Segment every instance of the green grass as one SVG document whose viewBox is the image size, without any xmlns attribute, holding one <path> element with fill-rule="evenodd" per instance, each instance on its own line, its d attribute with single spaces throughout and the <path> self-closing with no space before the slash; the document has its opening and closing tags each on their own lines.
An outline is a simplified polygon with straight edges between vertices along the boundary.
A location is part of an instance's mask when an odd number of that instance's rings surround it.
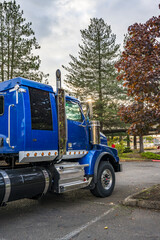
<svg viewBox="0 0 160 240">
<path fill-rule="evenodd" d="M 142 161 L 150 159 L 154 159 L 155 158 L 151 157 L 149 159 L 148 154 L 143 153 L 139 153 L 137 150 L 133 150 L 132 153 L 123 153 L 119 154 L 120 159 L 125 160 L 133 160 Z M 156 153 L 155 155 L 157 155 Z"/>
<path fill-rule="evenodd" d="M 160 160 L 160 154 L 158 154 L 150 152 L 139 153 L 137 150 L 133 150 L 133 152 L 131 153 L 123 153 L 119 154 L 120 159 L 127 160 L 147 160 L 151 159 Z"/>
<path fill-rule="evenodd" d="M 153 159 L 160 160 L 160 155 L 155 153 L 149 152 L 143 152 L 145 153 L 141 153 L 141 156 L 148 159 Z"/>
<path fill-rule="evenodd" d="M 139 153 L 137 152 L 139 151 L 133 150 L 133 152 L 125 153 L 123 153 L 119 154 L 119 157 L 122 158 L 132 158 L 130 159 L 135 158 L 142 158 L 141 154 Z"/>
</svg>

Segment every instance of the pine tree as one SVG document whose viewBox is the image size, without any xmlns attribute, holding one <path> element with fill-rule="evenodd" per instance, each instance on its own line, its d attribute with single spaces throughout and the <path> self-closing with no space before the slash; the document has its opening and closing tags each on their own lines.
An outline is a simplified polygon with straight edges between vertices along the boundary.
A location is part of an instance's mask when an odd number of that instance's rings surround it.
<svg viewBox="0 0 160 240">
<path fill-rule="evenodd" d="M 98 19 L 94 18 L 90 20 L 90 24 L 87 29 L 81 30 L 82 44 L 79 44 L 79 48 L 78 57 L 74 57 L 73 55 L 70 55 L 71 60 L 68 67 L 63 66 L 67 72 L 65 82 L 68 88 L 72 90 L 72 94 L 78 97 L 82 100 L 88 96 L 92 97 L 94 101 L 94 113 L 98 120 L 100 120 L 101 128 L 111 128 L 121 122 L 117 118 L 117 111 L 118 107 L 117 103 L 117 99 L 123 98 L 123 90 L 120 83 L 117 83 L 116 78 L 117 74 L 114 65 L 119 53 L 119 45 L 115 43 L 116 35 L 112 33 L 110 26 L 106 24 L 102 18 Z"/>
<path fill-rule="evenodd" d="M 39 49 L 40 47 L 35 37 L 35 34 L 31 27 L 32 23 L 26 21 L 23 17 L 23 11 L 20 10 L 20 5 L 16 5 L 16 1 L 11 1 L 7 2 L 5 1 L 2 3 L 0 3 L 0 75 L 1 81 L 3 81 L 14 78 L 19 76 L 31 79 L 32 80 L 40 81 L 45 80 L 47 83 L 48 74 L 45 75 L 44 73 L 39 71 L 41 61 L 38 55 L 36 57 L 33 53 L 33 50 Z"/>
</svg>

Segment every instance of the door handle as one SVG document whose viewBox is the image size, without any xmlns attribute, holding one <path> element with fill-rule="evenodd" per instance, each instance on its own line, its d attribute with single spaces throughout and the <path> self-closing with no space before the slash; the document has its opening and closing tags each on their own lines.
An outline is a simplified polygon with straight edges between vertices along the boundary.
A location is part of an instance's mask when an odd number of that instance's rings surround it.
<svg viewBox="0 0 160 240">
<path fill-rule="evenodd" d="M 10 148 L 14 149 L 14 146 L 11 146 L 10 142 L 11 136 L 11 107 L 14 107 L 16 105 L 12 104 L 10 106 L 9 104 L 8 111 L 8 139 L 7 137 L 6 141 L 8 144 Z"/>
</svg>

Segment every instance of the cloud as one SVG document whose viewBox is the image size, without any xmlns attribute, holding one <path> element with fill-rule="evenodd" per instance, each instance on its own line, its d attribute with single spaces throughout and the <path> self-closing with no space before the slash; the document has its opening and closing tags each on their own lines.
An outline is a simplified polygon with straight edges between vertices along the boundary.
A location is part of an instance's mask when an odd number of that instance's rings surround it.
<svg viewBox="0 0 160 240">
<path fill-rule="evenodd" d="M 117 36 L 117 42 L 123 44 L 124 34 L 128 32 L 127 31 L 128 27 L 136 22 L 141 23 L 145 22 L 154 15 L 158 16 L 159 12 L 158 6 L 159 2 L 159 0 L 132 0 L 128 1 L 124 0 L 114 0 L 110 1 L 102 0 L 97 4 L 97 8 L 96 15 L 97 17 L 101 17 L 110 25 L 111 25 L 112 30 Z"/>
<path fill-rule="evenodd" d="M 22 10 L 24 10 L 24 16 L 26 19 L 26 21 L 28 21 L 32 22 L 32 27 L 35 32 L 36 32 L 36 36 L 39 38 L 42 38 L 51 34 L 50 27 L 52 24 L 52 16 L 50 16 L 49 11 L 50 13 L 50 9 L 52 9 L 53 1 L 49 0 L 26 0 L 28 1 L 20 0 L 16 0 L 17 3 L 20 4 Z"/>
<path fill-rule="evenodd" d="M 21 0 L 17 0 L 17 2 L 21 7 L 24 11 L 24 16 L 27 21 L 32 21 L 32 27 L 36 34 L 36 37 L 41 47 L 42 48 L 34 53 L 39 54 L 42 61 L 41 66 L 42 71 L 46 73 L 50 73 L 50 82 L 55 85 L 55 72 L 57 68 L 62 68 L 61 66 L 62 64 L 67 65 L 69 61 L 69 54 L 77 55 L 78 45 L 81 40 L 80 34 L 80 30 L 88 26 L 90 18 L 94 17 L 96 5 L 96 0 L 44 0 L 26 0 L 28 1 Z"/>
<path fill-rule="evenodd" d="M 55 72 L 57 68 L 62 68 L 61 65 L 67 65 L 69 61 L 69 54 L 77 55 L 78 49 L 78 45 L 81 41 L 80 30 L 88 26 L 90 20 L 94 15 L 95 11 L 95 7 L 96 1 L 94 0 L 92 2 L 92 6 L 90 6 L 90 0 L 81 0 L 81 3 L 79 3 L 79 0 L 62 0 L 64 1 L 58 0 L 60 1 L 54 1 L 54 4 L 52 5 L 52 9 L 48 9 L 48 13 L 50 17 L 51 21 L 50 30 L 50 34 L 42 37 L 39 40 L 40 45 L 43 47 L 43 51 L 41 51 L 41 56 L 43 60 L 42 65 L 45 66 L 45 71 L 49 70 L 53 80 L 55 77 Z M 51 81 L 55 86 L 55 83 L 52 79 Z M 53 13 L 53 8 L 54 10 L 54 16 Z M 45 64 L 43 65 L 44 60 Z"/>
<path fill-rule="evenodd" d="M 17 0 L 23 10 L 26 21 L 31 21 L 38 41 L 42 48 L 35 53 L 39 54 L 42 61 L 41 70 L 50 74 L 50 84 L 55 85 L 55 72 L 57 68 L 61 68 L 61 65 L 67 65 L 70 60 L 69 54 L 76 56 L 78 55 L 78 45 L 81 41 L 80 29 L 84 29 L 87 28 L 90 22 L 90 18 L 96 17 L 103 18 L 105 22 L 111 25 L 112 30 L 117 36 L 117 43 L 123 44 L 124 35 L 127 31 L 128 26 L 136 22 L 144 22 L 154 15 L 158 17 L 159 11 L 158 6 L 159 0 L 108 0 L 36 0 Z M 64 69 L 62 75 L 64 78 Z"/>
</svg>

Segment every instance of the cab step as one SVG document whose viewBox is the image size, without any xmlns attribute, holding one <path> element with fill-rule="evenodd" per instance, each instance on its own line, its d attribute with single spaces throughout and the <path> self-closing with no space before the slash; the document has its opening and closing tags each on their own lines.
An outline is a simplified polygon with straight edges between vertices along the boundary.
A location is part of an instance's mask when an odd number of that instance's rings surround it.
<svg viewBox="0 0 160 240">
<path fill-rule="evenodd" d="M 73 182 L 66 183 L 62 184 L 59 185 L 59 193 L 61 193 L 74 190 L 86 187 L 89 185 L 89 180 L 88 182 L 86 178 L 85 180 L 81 180 Z"/>
<path fill-rule="evenodd" d="M 89 182 L 85 176 L 85 173 L 84 168 L 89 166 L 89 164 L 85 164 L 81 165 L 80 164 L 76 162 L 77 163 L 66 163 L 56 164 L 55 166 L 60 176 L 59 182 L 58 193 L 62 193 L 64 192 L 73 190 L 86 187 L 89 185 Z"/>
</svg>

